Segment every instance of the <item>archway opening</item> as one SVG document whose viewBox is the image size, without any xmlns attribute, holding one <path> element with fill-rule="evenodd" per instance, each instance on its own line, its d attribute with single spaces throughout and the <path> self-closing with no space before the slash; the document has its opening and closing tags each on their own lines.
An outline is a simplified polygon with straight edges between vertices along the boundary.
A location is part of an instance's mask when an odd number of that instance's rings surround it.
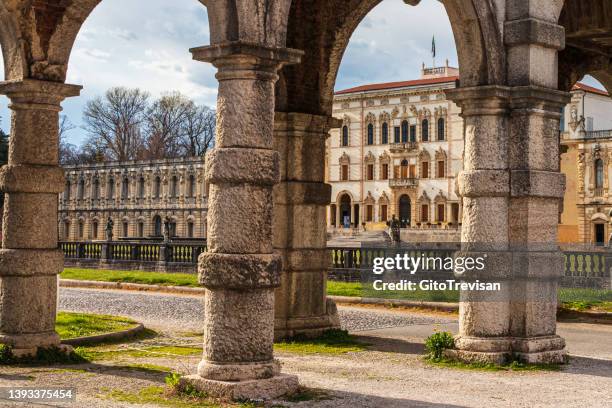
<svg viewBox="0 0 612 408">
<path fill-rule="evenodd" d="M 340 199 L 339 210 L 340 208 L 340 219 L 341 225 L 345 228 L 349 228 L 351 224 L 351 197 L 347 194 L 343 194 Z"/>
<path fill-rule="evenodd" d="M 399 219 L 401 224 L 403 228 L 409 227 L 411 223 L 411 201 L 408 195 L 405 194 L 400 197 L 399 202 Z"/>
</svg>

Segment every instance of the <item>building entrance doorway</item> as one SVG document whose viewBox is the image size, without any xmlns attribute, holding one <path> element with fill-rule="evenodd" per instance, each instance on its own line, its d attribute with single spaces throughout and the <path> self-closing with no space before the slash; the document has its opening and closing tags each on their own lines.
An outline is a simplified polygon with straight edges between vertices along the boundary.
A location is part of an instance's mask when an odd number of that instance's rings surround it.
<svg viewBox="0 0 612 408">
<path fill-rule="evenodd" d="M 347 228 L 350 227 L 351 221 L 351 201 L 350 197 L 345 193 L 340 200 L 340 221 L 339 219 L 340 226 Z"/>
<path fill-rule="evenodd" d="M 402 195 L 399 200 L 399 219 L 402 227 L 404 228 L 410 226 L 411 212 L 411 201 L 408 195 Z"/>
</svg>

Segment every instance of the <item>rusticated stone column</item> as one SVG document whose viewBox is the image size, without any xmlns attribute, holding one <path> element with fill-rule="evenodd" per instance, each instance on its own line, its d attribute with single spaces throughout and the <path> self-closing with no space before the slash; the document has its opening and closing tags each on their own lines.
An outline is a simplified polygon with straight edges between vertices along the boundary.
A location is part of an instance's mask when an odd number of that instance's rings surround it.
<svg viewBox="0 0 612 408">
<path fill-rule="evenodd" d="M 461 239 L 465 255 L 471 257 L 486 256 L 485 270 L 479 272 L 473 271 L 469 274 L 463 274 L 461 278 L 472 281 L 477 280 L 491 282 L 506 281 L 511 276 L 511 262 L 509 250 L 509 227 L 508 212 L 509 200 L 508 129 L 510 101 L 510 89 L 506 87 L 492 86 L 462 88 L 446 91 L 447 97 L 461 107 L 465 130 L 464 168 L 458 177 L 458 192 L 463 201 L 462 235 Z M 504 282 L 501 292 L 462 291 L 460 302 L 459 333 L 456 339 L 457 357 L 463 360 L 502 363 L 511 358 L 510 323 L 510 285 Z"/>
<path fill-rule="evenodd" d="M 271 48 L 240 42 L 234 42 L 193 49 L 194 59 L 211 62 L 218 68 L 217 78 L 219 82 L 216 146 L 206 157 L 206 180 L 209 184 L 208 239 L 208 252 L 201 255 L 199 262 L 200 283 L 207 289 L 205 297 L 204 346 L 203 358 L 198 367 L 198 375 L 185 379 L 210 394 L 235 398 L 273 398 L 294 391 L 298 385 L 296 376 L 280 375 L 280 365 L 273 355 L 274 319 L 274 288 L 280 285 L 281 257 L 273 253 L 272 232 L 273 202 L 273 186 L 279 182 L 279 156 L 273 144 L 275 86 L 278 71 L 285 63 L 299 63 L 301 52 L 283 48 Z"/>
<path fill-rule="evenodd" d="M 341 126 L 334 118 L 300 113 L 289 113 L 275 112 L 275 148 L 280 154 L 280 171 L 281 183 L 274 187 L 274 247 L 282 259 L 283 269 L 280 286 L 276 291 L 275 324 L 275 338 L 279 339 L 302 334 L 315 337 L 328 329 L 340 327 L 335 303 L 326 297 L 326 278 L 330 261 L 326 245 L 326 208 L 331 198 L 331 186 L 324 183 L 324 171 L 325 143 L 330 128 Z"/>
<path fill-rule="evenodd" d="M 510 163 L 510 181 L 509 231 L 511 245 L 514 251 L 511 308 L 511 325 L 512 347 L 515 358 L 528 363 L 564 363 L 566 354 L 564 339 L 556 335 L 556 320 L 558 284 L 564 270 L 564 259 L 557 242 L 559 206 L 563 198 L 565 189 L 565 176 L 559 171 L 559 126 L 561 109 L 570 101 L 569 93 L 560 91 L 530 86 L 513 88 L 513 109 L 511 118 L 509 159 Z"/>
<path fill-rule="evenodd" d="M 58 166 L 58 115 L 61 110 L 60 103 L 64 98 L 79 95 L 81 86 L 52 82 L 26 79 L 18 81 L 7 81 L 0 83 L 0 92 L 10 97 L 12 114 L 8 164 L 0 169 L 0 189 L 6 193 L 0 259 L 0 343 L 12 346 L 14 355 L 33 355 L 38 349 L 59 345 L 60 340 L 55 328 L 57 293 L 57 275 L 63 270 L 63 253 L 58 247 L 58 196 L 65 188 L 64 170 Z"/>
</svg>

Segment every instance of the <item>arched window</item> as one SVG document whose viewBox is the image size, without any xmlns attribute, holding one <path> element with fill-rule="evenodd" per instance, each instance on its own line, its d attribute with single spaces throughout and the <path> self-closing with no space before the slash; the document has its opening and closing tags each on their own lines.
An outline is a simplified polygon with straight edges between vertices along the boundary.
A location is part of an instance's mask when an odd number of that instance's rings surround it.
<svg viewBox="0 0 612 408">
<path fill-rule="evenodd" d="M 160 198 L 161 192 L 161 180 L 159 176 L 158 175 L 155 179 L 155 185 L 154 190 L 155 198 Z"/>
<path fill-rule="evenodd" d="M 64 201 L 69 201 L 71 198 L 71 185 L 70 181 L 67 181 L 66 184 L 64 195 Z"/>
<path fill-rule="evenodd" d="M 349 144 L 349 137 L 348 126 L 344 125 L 342 129 L 342 135 L 341 146 L 348 146 Z"/>
<path fill-rule="evenodd" d="M 138 224 L 138 237 L 140 237 L 140 238 L 144 237 L 144 223 L 141 221 L 139 221 Z"/>
<path fill-rule="evenodd" d="M 603 188 L 604 173 L 604 169 L 603 160 L 598 158 L 595 162 L 595 188 L 599 189 Z"/>
<path fill-rule="evenodd" d="M 122 185 L 121 198 L 123 199 L 127 199 L 129 194 L 129 180 L 126 176 L 123 180 Z"/>
<path fill-rule="evenodd" d="M 108 184 L 108 198 L 110 199 L 114 199 L 115 191 L 115 183 L 113 178 L 110 178 Z"/>
<path fill-rule="evenodd" d="M 189 238 L 193 238 L 194 236 L 194 223 L 192 222 L 188 222 L 187 225 L 187 233 Z"/>
<path fill-rule="evenodd" d="M 124 221 L 123 224 L 123 237 L 128 237 L 128 226 L 129 226 L 127 221 Z"/>
<path fill-rule="evenodd" d="M 401 139 L 402 143 L 407 143 L 408 141 L 408 123 L 405 119 L 401 124 Z"/>
<path fill-rule="evenodd" d="M 78 237 L 79 239 L 83 239 L 84 233 L 84 226 L 83 221 L 79 221 L 78 226 Z"/>
<path fill-rule="evenodd" d="M 408 174 L 409 164 L 407 160 L 405 158 L 401 163 L 401 171 L 400 176 L 402 179 L 406 179 L 408 178 Z"/>
<path fill-rule="evenodd" d="M 388 123 L 384 122 L 382 125 L 382 139 L 381 143 L 384 144 L 388 144 L 388 133 L 389 129 L 388 127 Z"/>
<path fill-rule="evenodd" d="M 194 175 L 190 175 L 189 178 L 189 197 L 195 197 L 195 177 Z"/>
<path fill-rule="evenodd" d="M 424 119 L 421 124 L 422 140 L 423 141 L 428 141 L 429 139 L 429 123 L 427 119 Z"/>
<path fill-rule="evenodd" d="M 70 223 L 69 221 L 65 221 L 64 224 L 64 237 L 66 240 L 70 239 Z"/>
<path fill-rule="evenodd" d="M 437 140 L 440 141 L 444 141 L 445 139 L 445 119 L 443 118 L 439 118 L 437 122 Z"/>
<path fill-rule="evenodd" d="M 92 192 L 93 199 L 95 200 L 99 199 L 100 193 L 100 184 L 98 179 L 95 179 L 93 183 Z"/>
<path fill-rule="evenodd" d="M 92 226 L 92 237 L 93 239 L 97 239 L 98 237 L 98 223 L 97 221 L 93 221 Z"/>
<path fill-rule="evenodd" d="M 173 176 L 172 178 L 171 191 L 171 196 L 173 197 L 177 197 L 178 195 L 178 180 L 177 176 Z"/>
<path fill-rule="evenodd" d="M 369 123 L 367 127 L 367 144 L 369 145 L 373 145 L 374 143 L 374 128 L 373 124 Z"/>
<path fill-rule="evenodd" d="M 138 190 L 138 194 L 139 198 L 144 198 L 145 192 L 145 181 L 144 177 L 140 177 L 139 181 Z"/>
</svg>

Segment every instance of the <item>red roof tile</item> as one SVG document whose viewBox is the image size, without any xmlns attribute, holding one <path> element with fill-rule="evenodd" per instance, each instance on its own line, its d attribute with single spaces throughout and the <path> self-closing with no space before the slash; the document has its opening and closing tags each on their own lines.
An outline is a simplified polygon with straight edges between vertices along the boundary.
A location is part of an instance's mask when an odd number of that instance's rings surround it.
<svg viewBox="0 0 612 408">
<path fill-rule="evenodd" d="M 579 82 L 571 89 L 574 90 L 581 90 L 605 96 L 606 96 L 610 95 L 605 91 Z"/>
<path fill-rule="evenodd" d="M 450 76 L 448 77 L 444 77 L 406 81 L 405 81 L 371 84 L 364 85 L 346 89 L 335 92 L 335 95 L 339 95 L 353 93 L 370 91 L 391 89 L 408 87 L 413 86 L 432 85 L 437 84 L 454 82 L 460 78 L 457 76 Z"/>
</svg>

